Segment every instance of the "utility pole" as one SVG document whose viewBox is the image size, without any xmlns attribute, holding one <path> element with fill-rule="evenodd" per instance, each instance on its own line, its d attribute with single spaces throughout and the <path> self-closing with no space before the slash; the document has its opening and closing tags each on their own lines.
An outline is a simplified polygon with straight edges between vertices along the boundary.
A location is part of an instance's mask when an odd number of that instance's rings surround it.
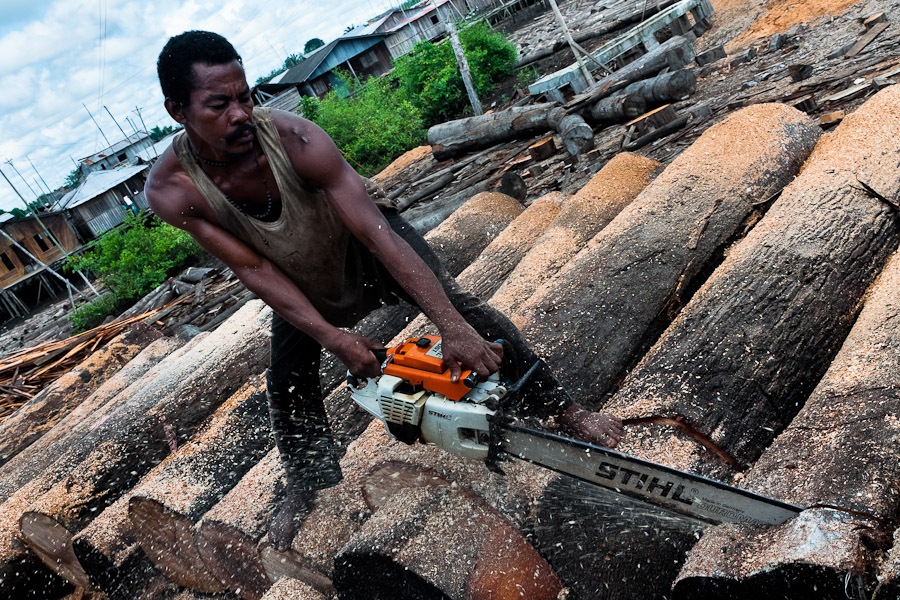
<svg viewBox="0 0 900 600">
<path fill-rule="evenodd" d="M 455 24 L 452 22 L 444 22 L 445 26 L 450 36 L 450 41 L 459 66 L 465 88 L 475 115 L 483 115 L 483 110 L 479 99 L 472 83 L 470 69 L 463 50 Z M 431 3 L 439 20 L 442 20 L 439 13 L 436 0 L 431 0 Z"/>
<path fill-rule="evenodd" d="M 32 214 L 44 232 L 47 237 L 62 253 L 67 258 L 69 258 L 69 254 L 51 234 L 32 207 L 28 204 L 3 171 L 0 168 L 0 173 L 23 203 Z M 82 278 L 89 288 L 93 291 L 95 295 L 99 297 L 99 293 L 87 279 L 83 272 L 78 271 Z M 29 254 L 35 260 L 40 264 L 42 263 Z M 65 279 L 60 276 L 58 277 Z"/>
<path fill-rule="evenodd" d="M 48 191 L 48 193 L 52 194 L 52 191 L 42 176 L 38 171 L 28 155 L 26 155 L 26 158 L 31 165 L 33 169 L 38 176 L 39 179 L 43 182 L 44 186 Z"/>
<path fill-rule="evenodd" d="M 136 136 L 139 132 L 139 131 L 130 117 L 126 116 L 125 118 L 128 123 L 132 128 Z"/>
<path fill-rule="evenodd" d="M 26 185 L 30 191 L 34 194 L 36 199 L 40 196 L 35 194 L 34 190 L 27 181 L 18 170 L 12 162 L 10 158 L 5 162 L 10 165 Z"/>
<path fill-rule="evenodd" d="M 122 128 L 110 111 L 107 106 L 104 105 L 103 107 L 117 126 L 124 137 L 127 140 L 129 137 Z"/>
<path fill-rule="evenodd" d="M 94 123 L 97 127 L 107 144 L 111 147 L 113 145 L 109 141 L 102 129 L 90 111 L 84 103 L 82 103 L 83 106 L 88 113 L 90 117 Z"/>
<path fill-rule="evenodd" d="M 145 132 L 149 135 L 149 131 L 147 128 L 142 116 L 140 108 L 136 106 L 134 111 L 137 115 L 141 122 Z M 156 152 L 155 144 L 153 145 L 154 153 L 158 159 L 159 156 L 158 152 Z"/>
<path fill-rule="evenodd" d="M 579 51 L 580 47 L 576 44 L 571 35 L 564 19 L 555 0 L 549 0 L 552 9 L 563 31 L 565 37 L 575 57 L 577 63 L 588 85 L 593 85 L 595 82 L 591 73 L 585 64 L 581 54 Z"/>
</svg>

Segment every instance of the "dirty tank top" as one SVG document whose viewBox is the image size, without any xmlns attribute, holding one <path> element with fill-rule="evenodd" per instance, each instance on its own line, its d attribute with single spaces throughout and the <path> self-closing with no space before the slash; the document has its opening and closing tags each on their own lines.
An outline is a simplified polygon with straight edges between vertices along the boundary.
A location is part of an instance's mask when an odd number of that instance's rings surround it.
<svg viewBox="0 0 900 600">
<path fill-rule="evenodd" d="M 267 222 L 254 218 L 234 207 L 196 161 L 186 135 L 182 132 L 173 142 L 173 147 L 180 164 L 212 209 L 223 228 L 279 267 L 298 287 L 328 322 L 339 327 L 350 327 L 384 301 L 394 301 L 387 284 L 389 276 L 383 266 L 349 231 L 327 201 L 324 191 L 301 179 L 295 171 L 285 150 L 269 109 L 256 107 L 253 113 L 257 131 L 257 138 L 271 166 L 281 196 L 282 210 L 277 220 Z M 386 203 L 381 201 L 378 208 L 385 209 Z"/>
</svg>

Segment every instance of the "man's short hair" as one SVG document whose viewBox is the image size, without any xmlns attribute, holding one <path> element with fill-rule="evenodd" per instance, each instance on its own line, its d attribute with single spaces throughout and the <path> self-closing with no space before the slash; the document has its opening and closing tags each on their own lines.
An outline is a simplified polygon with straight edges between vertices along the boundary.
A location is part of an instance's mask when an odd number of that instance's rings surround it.
<svg viewBox="0 0 900 600">
<path fill-rule="evenodd" d="M 165 97 L 184 107 L 188 106 L 194 85 L 194 64 L 218 65 L 236 61 L 242 64 L 242 59 L 229 41 L 214 32 L 191 30 L 170 38 L 160 53 L 157 64 L 157 70 L 162 91 Z"/>
</svg>

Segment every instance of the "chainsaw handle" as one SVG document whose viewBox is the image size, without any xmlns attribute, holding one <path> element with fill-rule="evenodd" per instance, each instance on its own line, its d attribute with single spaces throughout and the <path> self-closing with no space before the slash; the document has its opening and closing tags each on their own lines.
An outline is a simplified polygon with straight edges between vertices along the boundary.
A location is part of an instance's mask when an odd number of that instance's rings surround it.
<svg viewBox="0 0 900 600">
<path fill-rule="evenodd" d="M 379 363 L 383 363 L 387 358 L 388 353 L 388 349 L 384 348 L 379 349 L 371 349 L 371 351 Z"/>
</svg>

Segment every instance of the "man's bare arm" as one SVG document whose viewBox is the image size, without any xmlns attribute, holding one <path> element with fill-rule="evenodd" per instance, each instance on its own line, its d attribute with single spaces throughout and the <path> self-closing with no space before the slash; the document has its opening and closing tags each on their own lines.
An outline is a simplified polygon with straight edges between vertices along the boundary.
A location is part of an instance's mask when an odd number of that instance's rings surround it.
<svg viewBox="0 0 900 600">
<path fill-rule="evenodd" d="M 451 304 L 436 277 L 413 249 L 391 229 L 384 217 L 368 196 L 361 178 L 345 160 L 329 136 L 316 125 L 291 114 L 273 111 L 293 166 L 301 177 L 322 186 L 330 203 L 352 234 L 368 248 L 438 327 L 444 339 L 444 356 L 454 375 L 458 375 L 462 368 L 471 368 L 483 376 L 498 370 L 503 347 L 483 340 Z"/>
<path fill-rule="evenodd" d="M 326 349 L 339 357 L 358 376 L 373 376 L 379 373 L 379 364 L 369 350 L 380 346 L 360 336 L 334 327 L 325 320 L 303 293 L 278 267 L 232 235 L 205 218 L 200 207 L 199 195 L 183 174 L 154 169 L 146 185 L 148 202 L 156 214 L 164 221 L 189 233 L 202 247 L 225 263 L 248 288 L 289 322 L 315 339 Z"/>
</svg>

